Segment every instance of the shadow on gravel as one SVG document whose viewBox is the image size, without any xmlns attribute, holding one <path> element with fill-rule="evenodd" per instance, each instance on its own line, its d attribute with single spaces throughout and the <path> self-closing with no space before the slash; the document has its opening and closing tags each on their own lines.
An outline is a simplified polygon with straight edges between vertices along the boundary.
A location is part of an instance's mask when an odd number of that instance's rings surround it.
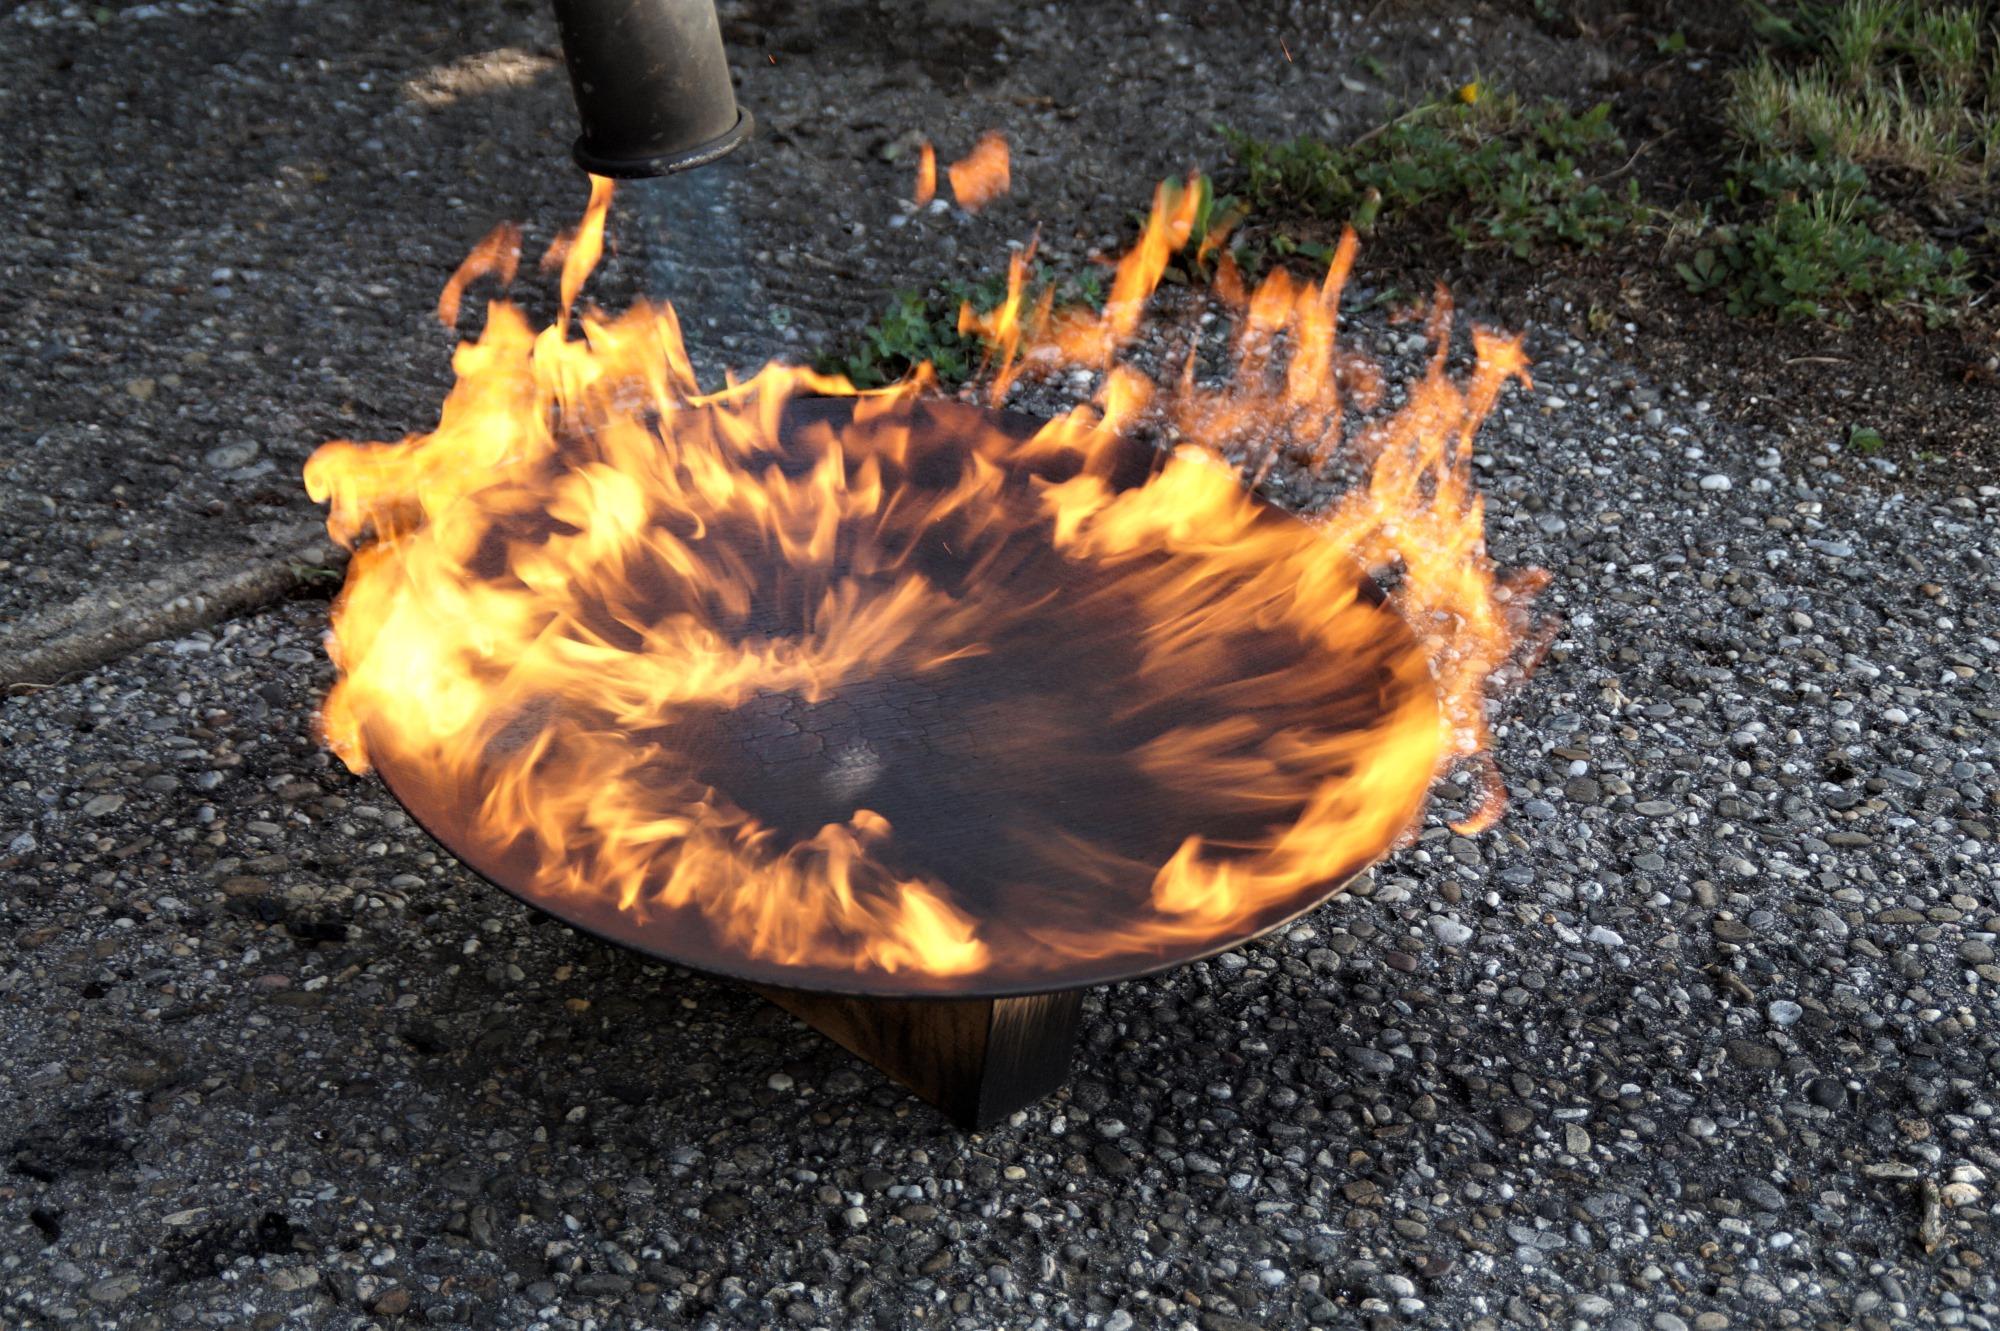
<svg viewBox="0 0 2000 1331">
<path fill-rule="evenodd" d="M 74 1175 L 107 1173 L 130 1164 L 137 1142 L 125 1132 L 124 1113 L 113 1096 L 107 1092 L 37 1118 L 8 1148 L 8 1173 L 48 1184 Z"/>
<path fill-rule="evenodd" d="M 268 1210 L 252 1218 L 242 1217 L 210 1224 L 167 1240 L 150 1268 L 155 1279 L 168 1287 L 213 1278 L 242 1258 L 252 1259 L 313 1251 L 313 1246 L 284 1213 Z"/>
</svg>

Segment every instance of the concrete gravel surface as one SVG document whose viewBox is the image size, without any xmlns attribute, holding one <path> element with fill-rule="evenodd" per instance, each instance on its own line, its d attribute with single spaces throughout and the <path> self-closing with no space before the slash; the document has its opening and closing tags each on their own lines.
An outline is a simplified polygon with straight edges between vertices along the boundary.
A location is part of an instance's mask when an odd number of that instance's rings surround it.
<svg viewBox="0 0 2000 1331">
<path fill-rule="evenodd" d="M 1696 401 L 1628 382 L 1581 346 L 1549 339 L 1535 392 L 1510 396 L 1482 440 L 1495 553 L 1555 572 L 1546 604 L 1567 620 L 1550 661 L 1505 706 L 1499 748 L 1514 807 L 1495 833 L 1460 839 L 1436 817 L 1363 888 L 1255 947 L 1092 997 L 1072 1085 L 1002 1129 L 969 1139 L 819 1037 L 737 989 L 639 961 L 539 919 L 445 861 L 372 780 L 348 776 L 313 741 L 323 606 L 299 602 L 146 649 L 108 669 L 5 703 L 0 991 L 6 1319 L 28 1325 L 356 1324 L 402 1316 L 476 1325 L 1120 1326 L 1989 1326 L 1997 1316 L 1991 1195 L 2000 1167 L 1992 819 L 1996 560 L 1995 498 L 1935 500 L 1821 463 L 1796 470 L 1712 433 Z M 1400 329 L 1371 333 L 1413 368 Z"/>
<path fill-rule="evenodd" d="M 1473 793 L 1448 783 L 1420 834 L 1353 893 L 1237 953 L 1091 995 L 1069 1087 L 995 1131 L 968 1137 L 795 1021 L 735 987 L 641 961 L 546 921 L 456 868 L 371 778 L 353 778 L 315 743 L 325 602 L 295 599 L 169 637 L 0 705 L 0 1325 L 31 1327 L 1182 1327 L 1991 1328 L 2000 1318 L 1993 1194 L 2000 1185 L 2000 889 L 1994 878 L 1994 735 L 2000 716 L 2000 492 L 1907 493 L 1891 468 L 1725 427 L 1697 390 L 1642 381 L 1595 345 L 1533 331 L 1536 387 L 1504 398 L 1477 458 L 1495 557 L 1551 570 L 1552 654 L 1497 714 L 1509 816 L 1477 839 L 1448 830 Z M 194 550 L 218 557 L 310 529 L 291 475 L 321 438 L 426 425 L 446 382 L 449 339 L 424 322 L 438 282 L 491 220 L 567 218 L 577 182 L 551 166 L 568 126 L 540 7 L 156 4 L 97 12 L 29 3 L 0 18 L 9 110 L 49 130 L 7 188 L 28 219 L 1 286 L 9 374 L 1 628 L 48 621 L 85 590 L 142 586 Z M 1087 25 L 975 5 L 931 7 L 932 33 L 828 28 L 775 4 L 724 11 L 746 92 L 769 128 L 716 206 L 738 211 L 753 295 L 705 313 L 706 355 L 733 358 L 834 337 L 897 285 L 988 269 L 1044 215 L 1057 250 L 1104 246 L 1234 86 L 1251 117 L 1346 107 L 1333 57 L 1307 49 L 1260 94 L 1250 52 L 1273 21 L 1362 34 L 1330 10 L 1106 7 Z M 910 128 L 967 141 L 988 122 L 1017 136 L 1020 194 L 978 218 L 899 207 L 906 165 L 881 154 Z M 1514 29 L 1391 17 L 1402 68 L 1443 72 Z M 670 195 L 633 209 L 618 234 L 651 264 L 614 260 L 595 289 L 610 304 L 673 271 L 644 226 L 690 206 Z M 131 124 L 144 172 L 55 134 L 57 106 Z M 329 172 L 256 227 L 247 185 L 308 159 Z M 1424 354 L 1408 327 L 1361 315 L 1354 334 L 1408 374 Z M 1204 92 L 1160 126 L 1137 112 L 1188 85 Z M 1321 484 L 1281 471 L 1273 494 L 1310 510 Z M 1056 410 L 1087 383 L 1029 390 L 1023 408 Z M 1077 54 L 1031 76 L 1016 66 L 1068 42 Z M 143 33 L 159 48 L 151 67 L 120 67 Z M 975 48 L 1011 58 L 957 84 Z M 234 129 L 203 150 L 207 106 Z M 256 440 L 238 466 L 203 459 Z"/>
</svg>

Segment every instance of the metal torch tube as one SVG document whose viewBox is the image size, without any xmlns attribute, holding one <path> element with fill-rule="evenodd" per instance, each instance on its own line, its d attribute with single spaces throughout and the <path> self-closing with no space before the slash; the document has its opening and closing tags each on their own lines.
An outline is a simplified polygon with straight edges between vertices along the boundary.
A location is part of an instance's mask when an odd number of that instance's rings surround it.
<svg viewBox="0 0 2000 1331">
<path fill-rule="evenodd" d="M 751 116 L 737 107 L 713 0 L 552 0 L 582 128 L 573 153 L 579 165 L 593 174 L 627 178 L 665 175 L 714 160 L 738 146 L 749 133 Z"/>
</svg>

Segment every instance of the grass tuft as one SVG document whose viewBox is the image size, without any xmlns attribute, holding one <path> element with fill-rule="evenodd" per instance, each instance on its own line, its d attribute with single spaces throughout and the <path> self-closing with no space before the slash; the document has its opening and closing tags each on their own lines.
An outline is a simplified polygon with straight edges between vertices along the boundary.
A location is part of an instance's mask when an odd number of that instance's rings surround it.
<svg viewBox="0 0 2000 1331">
<path fill-rule="evenodd" d="M 1873 308 L 1938 324 L 1960 316 L 1972 298 L 1968 256 L 1924 240 L 1907 195 L 1934 210 L 1984 192 L 2000 159 L 2000 48 L 1976 7 L 1926 4 L 1916 0 L 1846 0 L 1838 4 L 1804 5 L 1789 19 L 1762 8 L 1757 28 L 1771 49 L 1731 75 L 1725 121 L 1744 151 L 1714 212 L 1724 220 L 1700 237 L 1676 269 L 1692 290 L 1723 295 L 1733 312 L 1847 321 L 1855 310 Z M 1885 181 L 1907 196 L 1900 212 L 1878 197 Z"/>
<path fill-rule="evenodd" d="M 2000 42 L 1987 32 L 1977 7 L 1921 4 L 1912 0 L 1850 0 L 1834 8 L 1806 10 L 1791 59 L 1773 52 L 1733 74 L 1727 117 L 1732 128 L 1756 153 L 1802 153 L 1908 172 L 1942 190 L 1985 181 L 1999 162 L 1995 112 L 2000 109 Z"/>
</svg>

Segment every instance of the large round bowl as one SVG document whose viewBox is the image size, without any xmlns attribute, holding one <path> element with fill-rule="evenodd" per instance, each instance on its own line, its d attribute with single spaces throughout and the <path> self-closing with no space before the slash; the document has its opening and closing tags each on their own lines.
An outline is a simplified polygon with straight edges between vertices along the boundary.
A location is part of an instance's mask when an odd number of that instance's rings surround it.
<svg viewBox="0 0 2000 1331">
<path fill-rule="evenodd" d="M 1351 737 L 1343 752 L 1366 752 L 1378 730 L 1436 716 L 1436 696 L 1410 629 L 1355 567 L 1351 658 L 1328 670 L 1323 648 L 1278 625 L 1219 628 L 1213 650 L 1179 650 L 1170 670 L 1148 665 L 1155 624 L 1132 589 L 1131 565 L 1114 578 L 1095 562 L 1057 552 L 1037 496 L 1078 466 L 1058 456 L 1008 465 L 998 495 L 1013 533 L 1002 540 L 962 540 L 966 527 L 941 522 L 906 561 L 951 598 L 979 597 L 1009 607 L 960 659 L 889 662 L 816 698 L 806 691 L 756 693 L 732 707 L 694 708 L 632 742 L 654 746 L 682 792 L 690 779 L 761 827 L 767 849 L 809 838 L 866 810 L 887 824 L 868 852 L 886 876 L 934 885 L 983 941 L 986 960 L 973 970 L 858 962 L 851 956 L 774 958 L 690 908 L 632 908 L 630 891 L 548 891 L 533 846 L 486 832 L 478 813 L 490 793 L 479 772 L 448 778 L 401 752 L 390 720 L 366 727 L 368 749 L 387 785 L 421 826 L 482 877 L 571 926 L 667 962 L 771 987 L 871 997 L 999 997 L 1073 989 L 1150 973 L 1229 949 L 1310 909 L 1375 860 L 1419 807 L 1431 774 L 1343 760 L 1317 774 L 1363 806 L 1387 809 L 1381 832 L 1241 910 L 1163 916 L 1154 894 L 1156 874 L 1197 835 L 1207 856 L 1250 860 L 1273 844 L 1317 796 L 1307 781 L 1290 804 L 1250 793 L 1229 761 L 1199 779 L 1161 776 L 1155 757 L 1178 735 L 1231 733 L 1244 760 L 1284 733 Z M 913 401 L 886 416 L 838 398 L 803 398 L 785 407 L 771 465 L 799 471 L 812 465 L 805 443 L 837 434 L 850 467 L 896 443 L 882 474 L 912 502 L 956 483 L 966 463 L 953 441 L 996 430 L 1021 441 L 1040 423 L 948 401 Z M 713 612 L 718 632 L 770 640 L 800 631 L 811 599 L 776 590 L 744 612 Z M 1109 476 L 1114 488 L 1144 484 L 1162 465 L 1152 445 L 1123 445 Z M 1254 521 L 1287 542 L 1323 539 L 1296 518 L 1267 505 Z M 1155 589 L 1188 570 L 1164 555 L 1152 574 Z M 665 581 L 655 589 L 662 604 L 688 599 Z M 777 558 L 747 542 L 732 558 Z"/>
</svg>

